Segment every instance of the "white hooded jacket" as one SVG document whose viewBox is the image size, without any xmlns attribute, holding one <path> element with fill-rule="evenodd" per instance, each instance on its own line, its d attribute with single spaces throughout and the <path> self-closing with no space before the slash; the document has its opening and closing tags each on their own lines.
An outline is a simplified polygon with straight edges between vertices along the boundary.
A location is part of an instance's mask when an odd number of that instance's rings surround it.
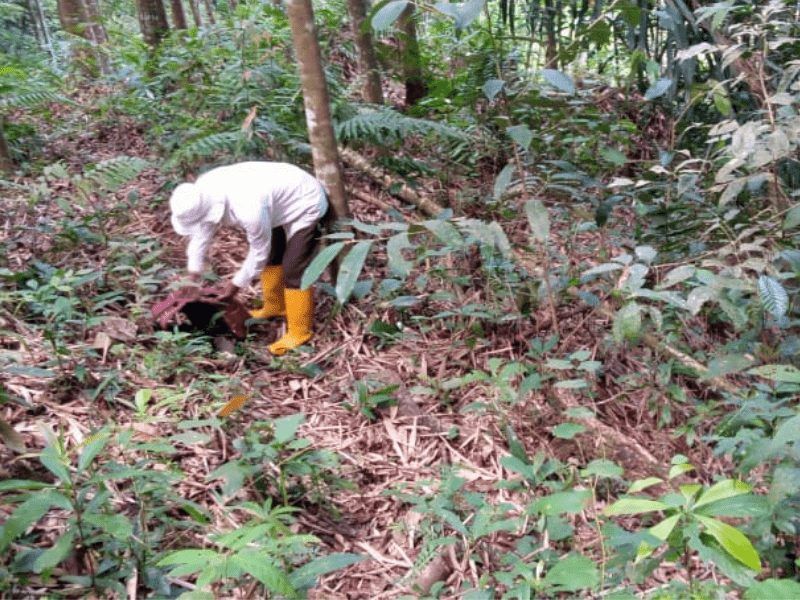
<svg viewBox="0 0 800 600">
<path fill-rule="evenodd" d="M 237 287 L 245 287 L 262 271 L 269 257 L 272 229 L 281 226 L 285 228 L 287 241 L 299 230 L 314 224 L 324 215 L 328 207 L 327 198 L 319 181 L 307 172 L 291 164 L 272 162 L 244 162 L 213 169 L 200 176 L 194 184 L 183 184 L 176 189 L 170 202 L 172 210 L 172 224 L 178 234 L 190 236 L 187 251 L 189 273 L 201 273 L 204 267 L 206 254 L 214 234 L 220 224 L 241 226 L 245 231 L 249 245 L 247 257 L 232 281 Z"/>
</svg>

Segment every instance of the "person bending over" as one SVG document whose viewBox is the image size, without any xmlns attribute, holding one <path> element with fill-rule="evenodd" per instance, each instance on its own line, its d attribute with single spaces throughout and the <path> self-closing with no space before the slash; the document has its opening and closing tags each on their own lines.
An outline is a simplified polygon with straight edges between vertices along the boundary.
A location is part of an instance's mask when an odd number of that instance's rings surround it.
<svg viewBox="0 0 800 600">
<path fill-rule="evenodd" d="M 281 355 L 311 339 L 314 308 L 312 290 L 300 290 L 301 276 L 313 257 L 319 238 L 319 223 L 328 209 L 327 196 L 320 182 L 301 168 L 288 163 L 268 162 L 243 162 L 213 169 L 198 177 L 195 183 L 182 183 L 176 187 L 170 198 L 171 222 L 177 234 L 189 237 L 187 249 L 187 269 L 192 279 L 199 282 L 204 267 L 207 250 L 219 225 L 239 226 L 245 231 L 249 244 L 247 257 L 236 274 L 220 288 L 220 300 L 229 300 L 260 273 L 263 301 L 262 308 L 250 312 L 252 317 L 262 319 L 286 316 L 287 333 L 268 347 L 273 355 Z"/>
</svg>

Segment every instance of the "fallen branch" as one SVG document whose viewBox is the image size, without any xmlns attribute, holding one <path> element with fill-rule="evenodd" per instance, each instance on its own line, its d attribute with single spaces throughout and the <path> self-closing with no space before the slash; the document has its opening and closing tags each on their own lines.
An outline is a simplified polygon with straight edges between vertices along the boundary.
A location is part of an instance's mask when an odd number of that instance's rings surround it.
<svg viewBox="0 0 800 600">
<path fill-rule="evenodd" d="M 371 164 L 366 158 L 349 148 L 340 148 L 340 156 L 347 165 L 360 171 L 385 188 L 388 192 L 417 207 L 420 211 L 429 216 L 436 217 L 445 209 L 434 201 L 421 196 L 407 185 L 394 180 L 380 168 Z M 391 188 L 397 188 L 394 192 Z"/>
</svg>

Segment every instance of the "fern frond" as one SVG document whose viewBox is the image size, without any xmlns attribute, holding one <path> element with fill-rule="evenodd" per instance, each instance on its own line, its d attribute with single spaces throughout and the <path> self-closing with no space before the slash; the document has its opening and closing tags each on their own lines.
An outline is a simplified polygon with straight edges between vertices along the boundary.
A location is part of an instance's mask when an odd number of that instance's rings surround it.
<svg viewBox="0 0 800 600">
<path fill-rule="evenodd" d="M 399 141 L 411 135 L 434 135 L 452 141 L 465 142 L 469 137 L 463 132 L 445 124 L 425 119 L 415 118 L 406 116 L 387 108 L 381 109 L 364 109 L 357 115 L 337 125 L 337 135 L 344 140 L 362 140 L 377 143 L 385 143 L 389 141 Z"/>
<path fill-rule="evenodd" d="M 137 177 L 149 164 L 146 160 L 136 157 L 132 157 L 123 155 L 106 160 L 96 164 L 86 173 L 84 178 L 90 181 L 107 192 L 114 192 L 126 183 Z"/>
<path fill-rule="evenodd" d="M 25 77 L 25 72 L 21 68 L 11 65 L 0 65 L 0 77 L 11 77 L 15 79 L 21 79 Z"/>
<path fill-rule="evenodd" d="M 201 137 L 182 146 L 173 156 L 171 162 L 178 162 L 181 160 L 206 157 L 212 156 L 223 151 L 235 151 L 244 140 L 243 134 L 238 131 L 215 133 Z"/>
<path fill-rule="evenodd" d="M 29 90 L 18 93 L 6 95 L 0 95 L 0 109 L 19 108 L 30 108 L 52 102 L 63 102 L 68 100 L 62 96 L 54 92 L 46 90 Z"/>
</svg>

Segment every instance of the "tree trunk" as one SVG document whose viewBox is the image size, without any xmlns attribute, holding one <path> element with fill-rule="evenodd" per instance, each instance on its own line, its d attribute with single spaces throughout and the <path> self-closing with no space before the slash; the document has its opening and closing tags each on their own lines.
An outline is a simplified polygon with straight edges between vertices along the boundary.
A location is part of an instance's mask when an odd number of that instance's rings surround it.
<svg viewBox="0 0 800 600">
<path fill-rule="evenodd" d="M 208 19 L 210 24 L 215 24 L 214 8 L 211 0 L 204 0 L 204 3 Z"/>
<path fill-rule="evenodd" d="M 427 94 L 427 85 L 423 77 L 419 45 L 417 37 L 414 4 L 409 3 L 400 15 L 398 25 L 400 31 L 401 59 L 401 66 L 406 89 L 405 100 L 407 106 L 412 106 Z"/>
<path fill-rule="evenodd" d="M 93 53 L 85 48 L 75 50 L 73 55 L 83 71 L 88 75 L 96 75 L 98 69 L 107 72 L 107 65 L 105 57 L 101 49 L 96 47 L 104 38 L 105 32 L 101 25 L 102 35 L 98 32 L 97 25 L 86 3 L 82 0 L 57 0 L 59 20 L 63 30 L 73 35 L 83 38 L 95 46 Z"/>
<path fill-rule="evenodd" d="M 103 24 L 98 5 L 96 0 L 84 0 L 84 4 L 87 17 L 87 32 L 95 46 L 95 52 L 101 73 L 105 75 L 110 74 L 111 70 L 104 46 L 108 43 L 108 38 L 107 33 Z"/>
<path fill-rule="evenodd" d="M 291 27 L 294 49 L 299 66 L 306 116 L 315 174 L 325 187 L 329 195 L 334 214 L 338 219 L 349 215 L 343 180 L 342 171 L 331 118 L 329 96 L 320 53 L 311 0 L 287 0 L 287 12 Z"/>
<path fill-rule="evenodd" d="M 169 27 L 166 14 L 162 0 L 136 0 L 141 31 L 145 41 L 151 48 L 157 47 L 161 40 L 168 31 Z"/>
<path fill-rule="evenodd" d="M 553 0 L 545 0 L 545 15 L 544 22 L 546 33 L 546 68 L 558 69 L 558 50 L 556 30 L 556 21 L 555 8 L 553 4 Z"/>
<path fill-rule="evenodd" d="M 376 104 L 383 104 L 383 95 L 381 85 L 380 72 L 374 46 L 371 32 L 366 23 L 367 6 L 365 0 L 347 0 L 351 23 L 358 53 L 358 63 L 359 73 L 362 80 L 362 97 L 365 102 Z"/>
<path fill-rule="evenodd" d="M 174 28 L 177 30 L 183 30 L 187 29 L 187 23 L 184 8 L 181 0 L 171 0 L 171 8 Z"/>
<path fill-rule="evenodd" d="M 189 0 L 189 3 L 195 25 L 199 29 L 202 25 L 202 21 L 198 5 L 198 0 Z"/>
<path fill-rule="evenodd" d="M 3 131 L 4 121 L 1 115 L 0 117 L 0 173 L 4 174 L 8 174 L 12 172 L 14 167 L 10 152 L 5 136 L 4 129 Z"/>
</svg>

